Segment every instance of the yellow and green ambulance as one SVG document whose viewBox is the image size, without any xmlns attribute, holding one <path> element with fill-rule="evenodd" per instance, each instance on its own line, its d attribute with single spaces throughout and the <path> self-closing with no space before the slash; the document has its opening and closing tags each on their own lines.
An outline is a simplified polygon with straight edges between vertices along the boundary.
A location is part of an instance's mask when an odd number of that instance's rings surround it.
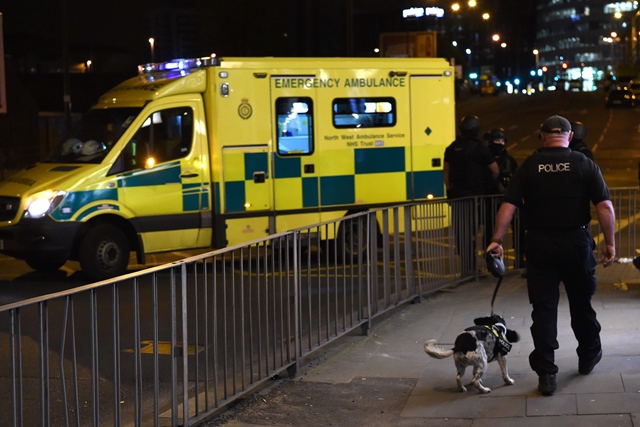
<svg viewBox="0 0 640 427">
<path fill-rule="evenodd" d="M 77 260 L 88 277 L 96 281 L 125 273 L 131 252 L 136 251 L 138 262 L 144 264 L 146 254 L 197 248 L 218 248 L 258 239 L 273 233 L 334 219 L 354 212 L 432 197 L 443 197 L 442 158 L 446 146 L 455 138 L 454 69 L 442 58 L 221 58 L 214 56 L 142 65 L 137 76 L 116 86 L 101 97 L 45 160 L 0 182 L 0 253 L 24 260 L 35 270 L 56 270 L 68 260 Z"/>
</svg>

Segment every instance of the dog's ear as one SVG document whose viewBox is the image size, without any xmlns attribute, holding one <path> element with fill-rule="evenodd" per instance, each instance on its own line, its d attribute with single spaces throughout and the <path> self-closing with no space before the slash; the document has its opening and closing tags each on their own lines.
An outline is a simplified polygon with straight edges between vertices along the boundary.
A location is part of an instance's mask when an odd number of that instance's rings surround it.
<svg viewBox="0 0 640 427">
<path fill-rule="evenodd" d="M 477 326 L 484 326 L 491 325 L 495 324 L 494 318 L 490 316 L 488 317 L 483 317 L 475 318 L 473 323 Z"/>
<path fill-rule="evenodd" d="M 500 323 L 504 325 L 506 324 L 504 318 L 496 314 L 490 316 L 475 318 L 473 323 L 477 326 L 485 326 L 494 325 Z"/>
<path fill-rule="evenodd" d="M 520 340 L 520 336 L 519 335 L 516 331 L 507 329 L 507 331 L 505 335 L 507 339 L 510 343 L 514 343 L 519 341 Z"/>
</svg>

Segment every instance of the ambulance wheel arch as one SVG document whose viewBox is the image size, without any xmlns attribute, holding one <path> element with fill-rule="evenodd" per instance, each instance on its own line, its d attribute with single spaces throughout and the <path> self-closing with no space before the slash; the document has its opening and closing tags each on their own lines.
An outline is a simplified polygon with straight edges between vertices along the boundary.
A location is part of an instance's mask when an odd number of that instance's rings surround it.
<svg viewBox="0 0 640 427">
<path fill-rule="evenodd" d="M 65 264 L 67 260 L 63 257 L 52 257 L 50 256 L 44 257 L 39 254 L 28 257 L 25 260 L 28 266 L 37 271 L 46 272 L 51 272 L 57 270 Z"/>
<path fill-rule="evenodd" d="M 93 219 L 88 223 L 74 245 L 75 258 L 79 261 L 83 275 L 94 281 L 109 279 L 126 273 L 129 262 L 131 250 L 137 250 L 139 257 L 143 251 L 136 237 L 136 232 L 132 225 L 122 218 L 114 215 L 103 215 Z"/>
</svg>

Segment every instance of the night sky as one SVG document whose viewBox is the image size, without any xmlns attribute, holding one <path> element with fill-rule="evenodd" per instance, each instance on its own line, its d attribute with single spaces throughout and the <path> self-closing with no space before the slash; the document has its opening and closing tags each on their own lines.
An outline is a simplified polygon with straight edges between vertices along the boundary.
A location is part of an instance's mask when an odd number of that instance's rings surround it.
<svg viewBox="0 0 640 427">
<path fill-rule="evenodd" d="M 7 53 L 18 55 L 24 53 L 19 47 L 28 46 L 32 42 L 40 42 L 47 46 L 59 45 L 62 36 L 63 4 L 67 3 L 68 40 L 71 47 L 77 46 L 119 50 L 137 53 L 148 50 L 148 38 L 145 20 L 144 2 L 133 0 L 112 0 L 100 2 L 81 0 L 27 1 L 8 0 L 0 9 L 3 14 L 5 41 Z"/>
<path fill-rule="evenodd" d="M 138 64 L 149 60 L 149 39 L 152 35 L 148 20 L 149 7 L 159 8 L 174 5 L 191 7 L 195 10 L 196 30 L 194 51 L 182 56 L 201 56 L 214 52 L 226 56 L 372 56 L 380 32 L 403 31 L 421 29 L 422 23 L 409 24 L 400 17 L 402 8 L 411 6 L 440 5 L 447 8 L 453 1 L 419 0 L 294 0 L 239 0 L 231 1 L 209 0 L 155 0 L 151 3 L 138 0 L 110 0 L 101 2 L 82 0 L 5 0 L 0 9 L 4 18 L 6 53 L 19 56 L 36 46 L 36 55 L 55 55 L 59 50 L 62 28 L 64 3 L 68 12 L 68 37 L 70 49 L 121 52 L 134 55 Z M 522 49 L 530 49 L 533 42 L 533 0 L 479 0 L 483 8 L 495 10 L 492 26 L 498 31 L 512 33 L 509 38 Z M 352 26 L 353 42 L 349 47 L 347 34 L 349 25 Z M 352 6 L 350 19 L 347 6 L 349 2 Z"/>
<path fill-rule="evenodd" d="M 275 0 L 267 2 L 255 0 L 234 1 L 200 0 L 155 0 L 151 3 L 138 0 L 110 0 L 102 2 L 82 0 L 55 0 L 51 1 L 7 0 L 0 10 L 3 14 L 6 53 L 21 56 L 35 44 L 40 44 L 39 54 L 51 53 L 60 42 L 63 32 L 63 6 L 66 2 L 68 29 L 68 41 L 71 50 L 108 50 L 134 54 L 140 63 L 148 60 L 150 47 L 148 39 L 153 36 L 149 21 L 150 7 L 159 8 L 175 5 L 193 7 L 196 33 L 194 40 L 199 51 L 194 56 L 206 55 L 212 52 L 223 52 L 228 56 L 274 56 L 285 55 L 297 47 L 290 44 L 302 44 L 306 42 L 303 37 L 296 37 L 300 28 L 309 28 L 309 38 L 322 46 L 332 43 L 325 39 L 327 32 L 310 33 L 315 28 L 331 28 L 331 33 L 341 36 L 343 31 L 344 0 L 313 0 L 309 1 Z M 302 5 L 312 2 L 314 10 Z M 325 15 L 336 16 L 336 20 L 326 19 Z"/>
</svg>

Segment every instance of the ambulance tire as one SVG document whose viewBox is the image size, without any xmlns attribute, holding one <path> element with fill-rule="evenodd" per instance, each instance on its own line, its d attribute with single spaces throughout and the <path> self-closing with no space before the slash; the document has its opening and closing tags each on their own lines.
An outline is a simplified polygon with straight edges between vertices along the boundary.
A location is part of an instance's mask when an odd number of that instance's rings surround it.
<svg viewBox="0 0 640 427">
<path fill-rule="evenodd" d="M 130 249 L 127 237 L 121 229 L 111 224 L 103 223 L 90 228 L 83 237 L 80 246 L 78 259 L 83 273 L 89 279 L 95 281 L 103 280 L 118 276 L 126 273 L 130 255 Z"/>
<path fill-rule="evenodd" d="M 367 237 L 369 226 L 365 216 L 360 219 L 343 220 L 339 225 L 336 246 L 338 253 L 338 259 L 345 262 L 356 261 L 363 259 L 366 252 Z"/>
<path fill-rule="evenodd" d="M 28 266 L 37 271 L 44 272 L 51 272 L 56 271 L 66 263 L 66 259 L 62 259 L 54 257 L 33 256 L 24 260 Z"/>
</svg>

